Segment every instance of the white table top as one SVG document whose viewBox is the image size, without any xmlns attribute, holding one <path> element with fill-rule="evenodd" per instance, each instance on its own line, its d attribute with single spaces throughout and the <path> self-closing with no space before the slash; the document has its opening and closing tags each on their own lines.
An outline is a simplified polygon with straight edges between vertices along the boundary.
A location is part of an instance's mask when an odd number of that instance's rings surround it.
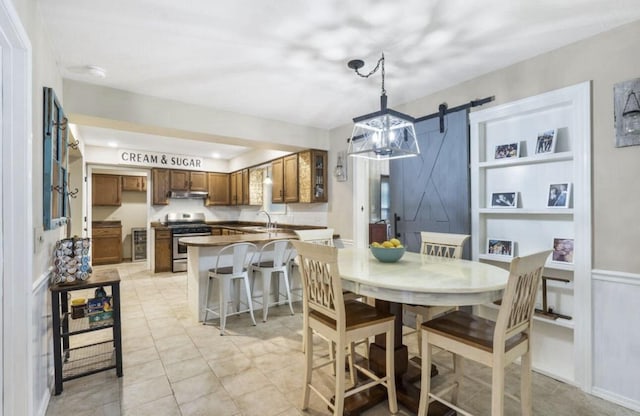
<svg viewBox="0 0 640 416">
<path fill-rule="evenodd" d="M 346 248 L 338 250 L 338 261 L 344 289 L 363 295 L 394 302 L 429 305 L 472 305 L 492 302 L 501 298 L 509 276 L 508 271 L 486 263 L 464 260 L 448 259 L 408 252 L 397 263 L 381 263 L 366 249 Z"/>
</svg>

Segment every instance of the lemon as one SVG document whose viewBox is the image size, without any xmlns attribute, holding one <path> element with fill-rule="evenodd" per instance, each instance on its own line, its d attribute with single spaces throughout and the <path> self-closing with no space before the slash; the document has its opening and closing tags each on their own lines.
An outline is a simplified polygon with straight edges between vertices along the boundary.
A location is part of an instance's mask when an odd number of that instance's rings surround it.
<svg viewBox="0 0 640 416">
<path fill-rule="evenodd" d="M 377 248 L 381 247 L 380 243 L 376 242 L 373 242 L 371 245 L 371 247 L 375 247 Z"/>
<path fill-rule="evenodd" d="M 381 247 L 388 248 L 392 248 L 394 247 L 393 243 L 392 243 L 389 241 L 384 241 L 381 245 L 383 246 Z"/>
<path fill-rule="evenodd" d="M 401 245 L 402 244 L 401 241 L 395 238 L 394 238 L 390 240 L 389 239 L 390 243 L 392 243 L 394 247 L 397 247 Z"/>
</svg>

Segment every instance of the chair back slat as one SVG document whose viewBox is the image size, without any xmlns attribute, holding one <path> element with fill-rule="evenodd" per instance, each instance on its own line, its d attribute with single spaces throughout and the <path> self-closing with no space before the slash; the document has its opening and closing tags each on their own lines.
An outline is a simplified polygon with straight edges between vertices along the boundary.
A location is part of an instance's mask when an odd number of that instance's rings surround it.
<svg viewBox="0 0 640 416">
<path fill-rule="evenodd" d="M 511 263 L 509 279 L 503 297 L 495 328 L 494 341 L 494 348 L 496 347 L 504 349 L 504 341 L 516 333 L 530 330 L 531 322 L 534 311 L 537 290 L 540 284 L 545 262 L 552 250 L 542 252 L 523 257 L 515 257 Z"/>
<path fill-rule="evenodd" d="M 316 311 L 339 323 L 345 324 L 345 312 L 341 281 L 339 273 L 337 259 L 338 253 L 335 247 L 321 245 L 305 242 L 293 241 L 291 242 L 298 254 L 298 260 L 300 267 L 304 294 L 303 299 L 309 311 Z"/>
<path fill-rule="evenodd" d="M 219 252 L 216 261 L 215 270 L 224 266 L 221 262 L 226 262 L 226 257 L 231 256 L 232 262 L 232 270 L 233 274 L 240 274 L 251 264 L 254 258 L 257 248 L 253 243 L 236 243 L 223 247 Z"/>
<path fill-rule="evenodd" d="M 261 264 L 264 261 L 273 260 L 273 267 L 281 267 L 285 266 L 292 256 L 293 248 L 291 245 L 290 240 L 274 240 L 263 245 L 258 255 L 257 264 Z"/>
<path fill-rule="evenodd" d="M 431 232 L 421 232 L 422 250 L 421 249 L 422 254 L 455 259 L 461 258 L 464 244 L 466 240 L 471 237 L 468 235 Z"/>
</svg>

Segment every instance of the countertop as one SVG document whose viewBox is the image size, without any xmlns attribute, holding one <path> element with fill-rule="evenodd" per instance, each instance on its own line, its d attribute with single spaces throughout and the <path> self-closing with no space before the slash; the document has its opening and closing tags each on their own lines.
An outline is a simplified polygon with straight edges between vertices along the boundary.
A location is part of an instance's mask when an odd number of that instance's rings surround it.
<svg viewBox="0 0 640 416">
<path fill-rule="evenodd" d="M 258 243 L 286 239 L 297 239 L 295 233 L 286 231 L 277 231 L 279 232 L 265 233 L 257 233 L 221 236 L 212 236 L 184 237 L 179 239 L 179 243 L 188 246 L 205 247 L 224 246 L 235 243 L 244 242 Z"/>
<path fill-rule="evenodd" d="M 113 220 L 109 221 L 92 221 L 92 228 L 98 228 L 117 227 L 121 227 L 121 221 L 119 220 Z"/>
</svg>

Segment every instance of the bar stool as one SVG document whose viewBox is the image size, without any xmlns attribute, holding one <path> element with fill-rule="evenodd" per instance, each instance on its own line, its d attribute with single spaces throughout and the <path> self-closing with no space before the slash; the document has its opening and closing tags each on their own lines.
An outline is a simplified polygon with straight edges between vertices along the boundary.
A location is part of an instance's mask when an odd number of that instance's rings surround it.
<svg viewBox="0 0 640 416">
<path fill-rule="evenodd" d="M 289 262 L 293 253 L 293 249 L 289 240 L 275 240 L 265 244 L 259 252 L 257 258 L 257 262 L 253 262 L 250 267 L 252 275 L 251 285 L 252 293 L 254 292 L 255 272 L 259 273 L 262 279 L 262 301 L 255 301 L 262 304 L 263 312 L 263 322 L 267 322 L 268 309 L 270 305 L 280 305 L 280 286 L 278 281 L 275 293 L 275 301 L 270 302 L 271 282 L 272 275 L 276 273 L 278 277 L 282 272 L 285 289 L 286 302 L 288 303 L 291 315 L 295 315 L 292 305 L 289 278 Z"/>
<path fill-rule="evenodd" d="M 212 313 L 220 318 L 220 335 L 224 335 L 226 320 L 227 316 L 237 315 L 249 311 L 254 327 L 256 323 L 253 310 L 248 271 L 257 250 L 256 246 L 251 243 L 237 243 L 223 247 L 220 251 L 216 260 L 215 268 L 209 269 L 206 293 L 205 309 L 203 325 L 206 325 L 208 314 Z M 212 279 L 218 280 L 218 298 L 219 304 L 217 310 L 209 305 L 211 292 L 210 288 Z M 246 293 L 247 305 L 247 309 L 240 310 L 240 280 L 244 281 L 244 286 Z M 228 313 L 228 302 L 233 302 L 235 311 Z M 228 259 L 231 256 L 231 265 L 230 267 Z M 233 299 L 231 299 L 231 290 L 233 290 Z M 230 286 L 233 282 L 233 288 Z"/>
</svg>

